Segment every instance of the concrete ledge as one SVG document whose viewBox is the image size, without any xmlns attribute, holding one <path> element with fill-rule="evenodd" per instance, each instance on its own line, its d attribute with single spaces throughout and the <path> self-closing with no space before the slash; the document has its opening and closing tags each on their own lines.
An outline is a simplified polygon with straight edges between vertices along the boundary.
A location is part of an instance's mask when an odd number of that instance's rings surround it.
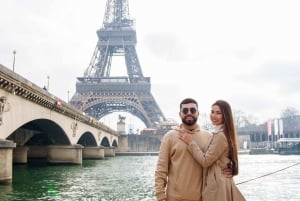
<svg viewBox="0 0 300 201">
<path fill-rule="evenodd" d="M 41 146 L 35 145 L 33 146 L 29 146 L 29 149 L 27 154 L 28 156 L 28 158 L 35 158 L 39 159 L 43 158 L 43 159 L 47 158 L 48 152 L 48 147 L 46 146 Z"/>
<path fill-rule="evenodd" d="M 115 148 L 113 147 L 104 147 L 104 156 L 107 157 L 114 157 L 115 155 Z"/>
<path fill-rule="evenodd" d="M 104 159 L 104 149 L 100 147 L 84 147 L 82 151 L 82 155 L 83 159 Z"/>
<path fill-rule="evenodd" d="M 158 152 L 116 152 L 116 154 L 115 152 L 116 156 L 157 156 L 158 154 Z"/>
<path fill-rule="evenodd" d="M 264 148 L 258 148 L 254 149 L 251 149 L 249 153 L 250 155 L 263 154 L 274 154 L 274 151 L 273 150 L 269 150 Z"/>
<path fill-rule="evenodd" d="M 16 143 L 12 142 L 14 141 L 6 140 L 1 140 L 0 138 L 0 149 L 3 148 L 15 148 L 16 147 Z"/>
<path fill-rule="evenodd" d="M 82 164 L 82 152 L 83 146 L 76 144 L 74 145 L 60 145 L 62 146 L 56 145 L 52 145 L 48 146 L 48 157 L 47 159 L 48 163 L 57 164 Z"/>
</svg>

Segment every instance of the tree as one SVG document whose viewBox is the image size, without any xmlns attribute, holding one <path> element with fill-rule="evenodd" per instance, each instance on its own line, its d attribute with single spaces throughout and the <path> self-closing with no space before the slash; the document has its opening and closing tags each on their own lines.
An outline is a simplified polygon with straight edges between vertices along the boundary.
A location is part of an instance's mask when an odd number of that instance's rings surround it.
<svg viewBox="0 0 300 201">
<path fill-rule="evenodd" d="M 235 122 L 235 124 L 237 127 L 238 128 L 246 127 L 253 124 L 257 124 L 258 120 L 252 115 L 248 115 L 244 112 L 240 110 L 234 110 L 233 113 L 234 118 Z"/>
<path fill-rule="evenodd" d="M 281 118 L 285 118 L 297 115 L 298 113 L 299 115 L 299 112 L 296 108 L 292 107 L 287 107 L 286 109 L 282 110 L 281 114 Z"/>
<path fill-rule="evenodd" d="M 210 115 L 208 113 L 208 115 L 204 112 L 205 113 L 200 113 L 200 117 L 201 121 L 200 120 L 201 124 L 201 128 L 202 127 L 205 129 L 209 130 L 213 127 L 212 126 L 210 119 Z"/>
</svg>

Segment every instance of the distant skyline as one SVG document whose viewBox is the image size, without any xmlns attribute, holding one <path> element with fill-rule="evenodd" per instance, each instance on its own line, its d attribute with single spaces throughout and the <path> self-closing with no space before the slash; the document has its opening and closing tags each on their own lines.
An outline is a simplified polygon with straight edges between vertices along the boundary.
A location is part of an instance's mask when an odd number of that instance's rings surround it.
<svg viewBox="0 0 300 201">
<path fill-rule="evenodd" d="M 212 1 L 190 0 L 183 1 L 163 0 L 141 0 L 135 1 L 129 0 L 129 9 L 131 17 L 136 21 L 135 26 L 138 40 L 136 48 L 144 76 L 151 77 L 152 94 L 166 117 L 178 121 L 179 102 L 186 97 L 194 97 L 199 103 L 199 108 L 201 113 L 209 114 L 211 104 L 218 99 L 223 99 L 229 102 L 234 110 L 238 110 L 256 118 L 258 123 L 263 123 L 272 118 L 278 118 L 283 110 L 290 106 L 300 111 L 300 94 L 299 90 L 300 78 L 300 31 L 298 27 L 300 16 L 298 0 L 258 0 L 248 1 L 232 0 L 224 1 L 218 0 Z M 0 0 L 1 5 L 0 58 L 0 63 L 12 70 L 13 64 L 13 51 L 16 51 L 15 72 L 41 87 L 47 86 L 49 81 L 49 91 L 67 102 L 75 92 L 76 77 L 81 77 L 88 66 L 98 39 L 96 32 L 102 25 L 107 0 L 90 0 L 86 1 L 70 0 L 12 0 L 8 1 Z M 137 129 L 142 129 L 141 121 L 126 113 L 126 124 L 135 124 Z M 113 62 L 112 72 L 119 75 L 125 73 L 125 63 L 121 69 L 120 61 Z M 107 116 L 101 121 L 115 129 L 118 113 L 114 116 Z"/>
</svg>

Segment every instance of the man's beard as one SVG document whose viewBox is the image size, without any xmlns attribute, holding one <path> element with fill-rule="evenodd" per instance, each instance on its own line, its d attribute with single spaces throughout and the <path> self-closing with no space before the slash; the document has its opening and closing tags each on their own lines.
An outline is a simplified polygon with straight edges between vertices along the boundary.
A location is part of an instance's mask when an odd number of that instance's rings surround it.
<svg viewBox="0 0 300 201">
<path fill-rule="evenodd" d="M 186 125 L 191 126 L 195 124 L 196 124 L 197 120 L 197 118 L 193 118 L 191 121 L 191 119 L 187 120 L 185 117 L 183 120 L 182 118 L 182 123 Z"/>
</svg>

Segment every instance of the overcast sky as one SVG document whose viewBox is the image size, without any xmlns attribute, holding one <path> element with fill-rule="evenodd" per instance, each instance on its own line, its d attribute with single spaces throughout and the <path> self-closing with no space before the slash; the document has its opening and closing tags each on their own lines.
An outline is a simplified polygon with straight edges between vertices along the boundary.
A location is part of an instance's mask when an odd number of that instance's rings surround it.
<svg viewBox="0 0 300 201">
<path fill-rule="evenodd" d="M 252 115 L 261 123 L 271 118 L 279 117 L 282 110 L 288 107 L 293 107 L 300 111 L 300 54 L 299 1 L 291 0 L 214 0 L 210 1 L 196 0 L 129 0 L 130 17 L 136 20 L 137 42 L 136 49 L 144 76 L 151 77 L 152 93 L 165 116 L 179 121 L 178 114 L 179 102 L 186 97 L 192 97 L 199 101 L 200 113 L 209 113 L 211 104 L 218 99 L 223 99 L 229 102 L 234 110 L 239 110 L 248 115 Z M 13 51 L 16 50 L 15 72 L 41 87 L 46 86 L 49 77 L 49 91 L 65 101 L 75 93 L 76 77 L 80 77 L 88 66 L 98 39 L 95 33 L 102 25 L 106 4 L 106 0 L 0 0 L 1 15 L 0 20 L 0 63 L 12 70 L 13 56 Z M 112 73 L 126 72 L 124 63 L 124 69 L 117 66 L 112 65 Z M 103 118 L 104 123 L 114 127 L 116 123 Z M 128 123 L 136 122 L 135 118 L 128 115 Z"/>
</svg>

